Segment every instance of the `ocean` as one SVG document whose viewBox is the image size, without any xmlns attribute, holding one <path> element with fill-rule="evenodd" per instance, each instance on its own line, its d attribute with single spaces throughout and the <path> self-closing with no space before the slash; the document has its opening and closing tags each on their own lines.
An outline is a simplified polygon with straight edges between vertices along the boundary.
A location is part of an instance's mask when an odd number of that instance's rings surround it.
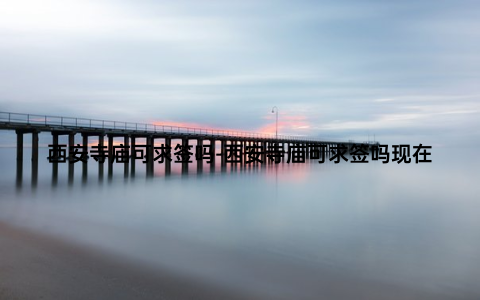
<svg viewBox="0 0 480 300">
<path fill-rule="evenodd" d="M 0 222 L 61 240 L 76 246 L 114 255 L 142 267 L 166 270 L 232 290 L 247 291 L 261 299 L 387 299 L 383 295 L 391 293 L 393 299 L 404 299 L 408 296 L 436 299 L 480 299 L 480 164 L 473 149 L 451 148 L 432 148 L 431 163 L 404 163 L 371 161 L 366 164 L 319 162 L 244 165 L 239 164 L 222 167 L 218 158 L 214 167 L 204 163 L 201 173 L 197 170 L 195 159 L 186 172 L 173 162 L 171 174 L 165 174 L 164 164 L 155 164 L 154 177 L 147 176 L 144 163 L 137 162 L 135 176 L 125 175 L 123 164 L 115 163 L 110 177 L 106 165 L 103 176 L 99 178 L 98 163 L 90 158 L 87 173 L 83 175 L 81 163 L 75 164 L 74 176 L 69 179 L 68 164 L 59 164 L 57 179 L 53 174 L 47 148 L 41 148 L 37 177 L 32 179 L 29 149 L 25 149 L 22 175 L 17 173 L 14 148 L 0 148 Z"/>
</svg>

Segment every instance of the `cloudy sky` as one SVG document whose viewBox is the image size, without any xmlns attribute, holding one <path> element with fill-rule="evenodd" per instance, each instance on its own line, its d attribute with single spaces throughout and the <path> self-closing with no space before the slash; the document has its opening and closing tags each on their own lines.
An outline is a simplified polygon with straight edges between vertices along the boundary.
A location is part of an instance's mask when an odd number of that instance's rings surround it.
<svg viewBox="0 0 480 300">
<path fill-rule="evenodd" d="M 419 143 L 450 146 L 460 143 L 474 145 L 480 142 L 480 2 L 431 0 L 377 1 L 340 0 L 332 1 L 249 1 L 184 0 L 172 1 L 146 0 L 129 1 L 97 0 L 0 0 L 0 111 L 6 111 L 199 126 L 266 132 L 274 132 L 275 120 L 271 110 L 274 105 L 280 109 L 279 133 L 362 140 L 374 136 L 383 143 Z"/>
</svg>

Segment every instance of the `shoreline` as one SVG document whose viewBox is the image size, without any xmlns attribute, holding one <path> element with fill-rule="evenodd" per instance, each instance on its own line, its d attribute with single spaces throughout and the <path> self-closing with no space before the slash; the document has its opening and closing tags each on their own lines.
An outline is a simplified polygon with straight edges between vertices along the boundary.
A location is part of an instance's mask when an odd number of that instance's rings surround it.
<svg viewBox="0 0 480 300">
<path fill-rule="evenodd" d="M 325 268 L 312 270 L 291 268 L 266 261 L 250 261 L 242 260 L 242 264 L 251 271 L 256 270 L 252 275 L 264 287 L 253 291 L 248 285 L 241 290 L 178 274 L 166 269 L 138 263 L 104 251 L 78 245 L 44 234 L 13 226 L 0 221 L 0 299 L 13 300 L 48 299 L 102 299 L 151 299 L 180 300 L 187 299 L 204 300 L 222 299 L 241 300 L 297 299 L 356 300 L 442 300 L 479 299 L 473 295 L 436 293 L 367 279 L 363 276 L 334 272 Z M 283 285 L 283 293 L 273 292 L 267 283 Z M 223 263 L 220 257 L 217 263 Z M 293 283 L 289 280 L 298 280 Z"/>
<path fill-rule="evenodd" d="M 154 299 L 252 299 L 251 295 L 239 295 L 237 291 L 226 290 L 160 270 L 146 269 L 135 264 L 107 254 L 82 248 L 57 239 L 23 229 L 16 228 L 0 221 L 0 299 Z"/>
</svg>

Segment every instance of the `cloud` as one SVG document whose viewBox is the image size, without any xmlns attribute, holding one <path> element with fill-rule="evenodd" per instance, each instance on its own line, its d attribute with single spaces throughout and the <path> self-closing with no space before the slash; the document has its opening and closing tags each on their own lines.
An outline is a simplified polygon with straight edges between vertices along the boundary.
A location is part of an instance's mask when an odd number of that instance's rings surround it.
<svg viewBox="0 0 480 300">
<path fill-rule="evenodd" d="M 383 99 L 377 99 L 373 101 L 375 102 L 390 102 L 395 100 L 391 98 L 381 98 Z"/>
<path fill-rule="evenodd" d="M 403 109 L 416 111 L 409 113 L 394 113 L 382 114 L 375 116 L 372 120 L 362 121 L 335 121 L 316 127 L 318 130 L 348 130 L 352 129 L 359 130 L 389 129 L 410 128 L 424 128 L 426 122 L 429 128 L 433 126 L 439 129 L 445 126 L 458 127 L 465 121 L 468 115 L 476 115 L 480 113 L 480 103 L 474 103 L 470 105 L 465 104 L 444 106 L 438 105 L 428 105 L 408 106 Z M 458 118 L 453 119 L 449 116 L 448 123 L 446 117 L 450 115 L 459 115 Z M 472 118 L 478 118 L 478 116 L 472 116 Z"/>
<path fill-rule="evenodd" d="M 272 105 L 279 107 L 279 132 L 286 134 L 317 135 L 331 134 L 342 138 L 372 129 L 384 131 L 386 135 L 408 135 L 416 130 L 426 135 L 455 135 L 451 132 L 471 132 L 478 124 L 480 62 L 477 58 L 480 47 L 475 31 L 480 22 L 473 13 L 480 7 L 478 3 L 459 1 L 453 6 L 437 1 L 406 1 L 388 5 L 376 1 L 361 3 L 344 0 L 334 2 L 298 1 L 148 1 L 11 0 L 0 3 L 0 110 L 123 120 L 142 122 L 168 120 L 173 124 L 214 128 L 236 128 L 240 130 L 275 132 L 275 116 L 270 113 Z"/>
<path fill-rule="evenodd" d="M 242 74 L 228 74 L 220 76 L 219 75 L 215 76 L 189 77 L 185 76 L 177 78 L 173 77 L 159 78 L 153 80 L 149 80 L 145 83 L 157 86 L 221 86 L 256 85 L 260 85 L 272 83 L 276 83 L 280 84 L 285 83 L 295 83 L 309 81 L 318 77 L 313 75 L 301 74 L 296 74 L 291 71 L 287 72 L 290 74 L 281 74 L 281 70 L 279 73 L 251 74 L 252 73 Z"/>
<path fill-rule="evenodd" d="M 137 40 L 141 39 L 156 41 L 179 42 L 185 41 L 194 42 L 199 42 L 206 39 L 210 41 L 217 38 L 228 40 L 230 35 L 227 29 L 227 24 L 223 23 L 221 18 L 207 18 L 187 16 L 170 13 L 171 6 L 163 4 L 157 15 L 149 17 L 124 5 L 120 2 L 111 2 L 68 0 L 47 0 L 40 2 L 33 0 L 17 0 L 4 3 L 0 12 L 0 32 L 11 32 L 21 36 L 32 35 L 51 35 L 56 37 L 60 35 L 67 36 L 70 41 L 77 37 Z"/>
</svg>

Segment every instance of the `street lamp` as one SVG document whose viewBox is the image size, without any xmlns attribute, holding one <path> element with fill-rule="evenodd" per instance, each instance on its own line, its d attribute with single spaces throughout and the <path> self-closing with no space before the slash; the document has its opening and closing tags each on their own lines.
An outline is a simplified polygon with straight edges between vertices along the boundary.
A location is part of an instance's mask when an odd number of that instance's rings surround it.
<svg viewBox="0 0 480 300">
<path fill-rule="evenodd" d="M 272 113 L 275 113 L 275 109 L 276 111 L 276 138 L 278 141 L 278 109 L 275 105 L 272 109 Z"/>
</svg>

